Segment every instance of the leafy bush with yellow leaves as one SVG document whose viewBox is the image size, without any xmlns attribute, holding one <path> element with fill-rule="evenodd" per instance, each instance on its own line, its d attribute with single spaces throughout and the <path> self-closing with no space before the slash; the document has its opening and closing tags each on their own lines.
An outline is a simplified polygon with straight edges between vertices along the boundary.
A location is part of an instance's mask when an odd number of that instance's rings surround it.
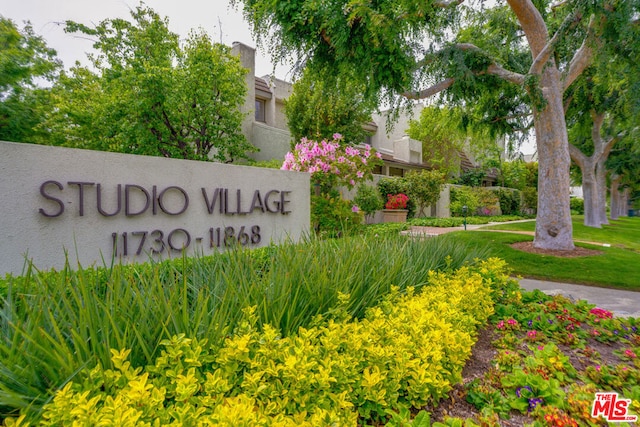
<svg viewBox="0 0 640 427">
<path fill-rule="evenodd" d="M 471 267 L 464 267 L 456 271 L 431 273 L 427 284 L 417 292 L 410 288 L 404 293 L 395 288 L 379 305 L 368 309 L 363 319 L 352 319 L 343 308 L 350 298 L 346 295 L 341 296 L 342 305 L 323 316 L 318 316 L 310 327 L 299 329 L 298 333 L 285 337 L 268 324 L 259 329 L 254 306 L 244 310 L 245 317 L 233 334 L 217 346 L 209 346 L 206 341 L 178 335 L 162 342 L 163 350 L 152 367 L 133 367 L 128 360 L 129 350 L 112 351 L 113 370 L 98 366 L 80 375 L 61 389 L 45 407 L 38 425 L 147 426 L 171 425 L 296 426 L 354 426 L 371 422 L 397 421 L 400 413 L 409 422 L 409 408 L 420 408 L 445 396 L 461 378 L 461 371 L 471 351 L 477 329 L 493 313 L 494 297 L 506 294 L 503 290 L 512 285 L 501 260 L 492 259 Z M 27 425 L 25 418 L 8 420 L 7 425 Z"/>
</svg>

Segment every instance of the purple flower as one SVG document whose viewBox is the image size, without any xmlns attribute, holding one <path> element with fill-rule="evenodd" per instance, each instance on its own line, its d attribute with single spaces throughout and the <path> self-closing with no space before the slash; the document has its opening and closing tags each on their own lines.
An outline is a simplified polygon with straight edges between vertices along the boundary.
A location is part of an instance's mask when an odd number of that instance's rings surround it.
<svg viewBox="0 0 640 427">
<path fill-rule="evenodd" d="M 357 205 L 353 205 L 352 208 L 352 212 L 357 213 L 361 210 L 360 209 Z"/>
<path fill-rule="evenodd" d="M 534 410 L 538 404 L 541 404 L 545 401 L 541 398 L 531 398 L 533 399 L 529 399 L 529 405 L 528 412 L 530 412 Z"/>
<path fill-rule="evenodd" d="M 522 393 L 521 393 L 523 389 L 525 389 L 529 391 L 531 393 L 533 393 L 531 387 L 529 386 L 525 386 L 523 387 L 518 387 L 515 392 L 517 397 L 519 398 L 522 397 Z"/>
</svg>

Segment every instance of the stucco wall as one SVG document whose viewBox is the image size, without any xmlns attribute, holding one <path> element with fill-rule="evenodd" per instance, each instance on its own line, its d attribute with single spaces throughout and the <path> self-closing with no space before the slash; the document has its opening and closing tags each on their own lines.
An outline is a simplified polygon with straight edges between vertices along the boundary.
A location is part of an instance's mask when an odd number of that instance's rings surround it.
<svg viewBox="0 0 640 427">
<path fill-rule="evenodd" d="M 265 160 L 280 159 L 284 161 L 285 154 L 290 151 L 291 135 L 289 131 L 275 128 L 258 122 L 253 122 L 253 145 L 261 150 L 255 153 L 251 153 L 252 158 L 259 161 Z"/>
<path fill-rule="evenodd" d="M 0 273 L 21 273 L 26 257 L 33 260 L 38 269 L 61 268 L 64 264 L 66 250 L 72 266 L 108 263 L 113 259 L 128 262 L 180 256 L 184 245 L 190 253 L 210 253 L 238 243 L 248 247 L 256 247 L 290 238 L 297 240 L 309 230 L 309 174 L 252 167 L 111 153 L 26 144 L 0 142 L 0 227 L 2 234 L 0 241 Z"/>
</svg>

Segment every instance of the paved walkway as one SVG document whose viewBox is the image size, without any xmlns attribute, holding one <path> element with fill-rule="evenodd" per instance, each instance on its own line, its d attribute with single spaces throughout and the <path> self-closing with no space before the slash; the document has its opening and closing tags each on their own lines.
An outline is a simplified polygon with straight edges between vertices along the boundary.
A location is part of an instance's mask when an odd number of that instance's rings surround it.
<svg viewBox="0 0 640 427">
<path fill-rule="evenodd" d="M 519 280 L 521 287 L 526 290 L 531 290 L 538 289 L 549 295 L 561 294 L 575 300 L 585 300 L 592 304 L 610 311 L 616 316 L 625 317 L 635 317 L 640 318 L 640 292 L 618 290 L 596 287 L 536 280 L 523 278 Z"/>
<path fill-rule="evenodd" d="M 554 282 L 530 279 L 520 279 L 520 284 L 523 289 L 530 290 L 538 289 L 549 295 L 562 294 L 574 300 L 585 300 L 592 304 L 610 311 L 616 316 L 625 317 L 640 317 L 640 292 L 619 290 L 597 287 Z M 413 227 L 404 233 L 416 236 L 422 236 L 426 237 L 439 235 L 454 231 L 464 230 L 464 227 Z M 467 230 L 474 230 L 492 224 L 482 225 L 467 225 Z M 600 243 L 592 243 L 596 245 L 603 245 Z M 486 230 L 489 231 L 499 231 L 497 230 Z"/>
</svg>

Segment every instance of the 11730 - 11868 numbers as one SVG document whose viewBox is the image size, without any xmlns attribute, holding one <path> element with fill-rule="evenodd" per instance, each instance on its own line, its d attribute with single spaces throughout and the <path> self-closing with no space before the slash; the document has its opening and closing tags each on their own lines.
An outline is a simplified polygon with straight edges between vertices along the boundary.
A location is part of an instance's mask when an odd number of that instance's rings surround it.
<svg viewBox="0 0 640 427">
<path fill-rule="evenodd" d="M 192 238 L 189 232 L 182 228 L 177 228 L 166 233 L 160 230 L 112 233 L 112 245 L 115 256 L 137 256 L 148 253 L 155 254 L 178 252 L 188 248 L 192 242 Z M 238 227 L 210 227 L 207 236 L 210 249 L 224 247 L 258 245 L 261 240 L 261 231 L 260 226 L 254 225 L 250 227 L 244 226 Z M 201 236 L 194 240 L 199 243 L 204 240 Z"/>
</svg>

